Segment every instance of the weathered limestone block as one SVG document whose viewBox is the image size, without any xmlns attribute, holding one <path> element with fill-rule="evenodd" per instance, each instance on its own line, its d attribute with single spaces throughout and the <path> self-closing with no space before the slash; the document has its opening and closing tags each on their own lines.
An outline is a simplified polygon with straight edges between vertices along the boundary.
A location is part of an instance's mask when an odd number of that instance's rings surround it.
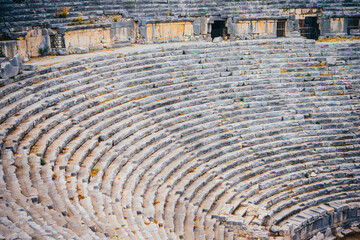
<svg viewBox="0 0 360 240">
<path fill-rule="evenodd" d="M 20 54 L 23 59 L 26 60 L 29 58 L 27 50 L 27 46 L 26 41 L 25 39 L 17 39 L 19 40 L 1 41 L 0 44 L 0 56 L 6 57 L 8 59 L 12 59 L 16 54 Z"/>
<path fill-rule="evenodd" d="M 7 79 L 15 76 L 21 71 L 23 66 L 22 59 L 19 53 L 9 62 L 3 62 L 1 68 L 1 77 L 5 79 Z"/>
<path fill-rule="evenodd" d="M 208 18 L 204 18 L 204 17 L 200 19 L 200 34 L 204 35 L 208 34 L 208 24 L 209 20 Z M 194 31 L 195 33 L 195 28 Z"/>
<path fill-rule="evenodd" d="M 75 49 L 75 53 L 78 54 L 82 54 L 89 53 L 89 48 L 87 47 L 79 47 Z"/>
<path fill-rule="evenodd" d="M 215 37 L 213 40 L 214 43 L 219 43 L 223 41 L 222 37 Z"/>
<path fill-rule="evenodd" d="M 11 41 L 1 41 L 0 43 L 0 47 L 1 53 L 0 51 L 0 56 L 3 56 L 9 59 L 13 58 L 18 52 L 17 43 L 16 39 Z"/>
<path fill-rule="evenodd" d="M 357 233 L 360 233 L 360 228 L 356 226 L 353 226 L 351 227 L 352 231 L 353 231 Z"/>
<path fill-rule="evenodd" d="M 14 66 L 19 67 L 19 70 L 22 70 L 23 64 L 22 59 L 20 55 L 21 54 L 18 54 L 14 56 L 10 61 L 10 63 Z"/>
<path fill-rule="evenodd" d="M 114 42 L 135 42 L 136 32 L 136 27 L 134 22 L 132 21 L 123 21 L 119 22 L 113 22 L 111 25 L 110 33 L 111 35 L 111 41 Z"/>
<path fill-rule="evenodd" d="M 195 19 L 195 20 L 193 24 L 193 27 L 194 33 L 196 36 L 200 35 L 201 25 L 201 23 L 200 18 L 199 18 Z"/>
<path fill-rule="evenodd" d="M 59 33 L 64 34 L 64 41 L 66 50 L 71 51 L 75 51 L 76 48 L 82 47 L 86 47 L 90 49 L 101 49 L 105 47 L 111 47 L 111 40 L 110 27 L 103 26 L 95 27 L 97 28 L 86 26 L 78 26 L 76 27 L 68 27 L 61 29 Z"/>
<path fill-rule="evenodd" d="M 346 30 L 344 20 L 344 18 L 331 18 L 330 21 L 330 33 L 333 35 L 346 35 Z"/>
<path fill-rule="evenodd" d="M 68 52 L 65 48 L 58 48 L 57 50 L 56 48 L 56 53 L 60 55 L 68 55 L 69 54 L 69 50 Z"/>
<path fill-rule="evenodd" d="M 1 76 L 2 78 L 7 79 L 13 77 L 17 75 L 19 71 L 19 68 L 10 64 L 10 62 L 5 62 L 7 63 L 2 64 L 1 72 Z"/>
<path fill-rule="evenodd" d="M 295 15 L 297 19 L 303 19 L 308 16 L 313 16 L 319 13 L 319 9 L 317 8 L 282 8 L 284 9 L 279 9 L 280 12 L 284 14 L 282 15 Z"/>
<path fill-rule="evenodd" d="M 239 37 L 242 39 L 262 38 L 265 37 L 275 37 L 276 35 L 276 20 L 239 20 L 232 24 L 231 23 L 231 28 L 233 32 L 234 37 Z"/>
<path fill-rule="evenodd" d="M 172 41 L 179 41 L 188 40 L 194 35 L 193 22 L 191 21 L 180 21 L 178 22 L 161 22 L 147 23 L 146 26 L 146 41 L 149 43 L 165 42 Z"/>
<path fill-rule="evenodd" d="M 48 29 L 37 29 L 33 30 L 29 30 L 25 38 L 28 52 L 30 56 L 30 57 L 34 57 L 39 56 L 50 51 L 50 38 Z"/>
<path fill-rule="evenodd" d="M 36 71 L 38 69 L 38 65 L 36 64 L 27 64 L 23 65 L 23 70 L 26 71 Z"/>
<path fill-rule="evenodd" d="M 317 236 L 312 237 L 311 240 L 324 240 L 325 238 L 324 234 L 323 234 L 320 232 L 319 232 L 315 235 Z"/>
<path fill-rule="evenodd" d="M 323 17 L 320 24 L 321 32 L 322 37 L 338 37 L 345 36 L 349 34 L 357 35 L 350 32 L 352 31 L 351 29 L 349 33 L 348 30 L 348 19 L 350 18 L 339 16 L 341 17 L 336 16 L 333 16 L 329 17 Z"/>
</svg>

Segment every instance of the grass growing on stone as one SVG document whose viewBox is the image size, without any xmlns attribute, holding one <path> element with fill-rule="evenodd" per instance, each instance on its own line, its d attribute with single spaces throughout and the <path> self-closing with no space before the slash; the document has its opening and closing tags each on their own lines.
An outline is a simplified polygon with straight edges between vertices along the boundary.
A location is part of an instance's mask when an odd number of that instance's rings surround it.
<svg viewBox="0 0 360 240">
<path fill-rule="evenodd" d="M 46 163 L 45 159 L 44 158 L 40 158 L 40 162 L 41 166 L 45 165 Z"/>
<path fill-rule="evenodd" d="M 73 26 L 71 25 L 79 25 L 83 24 L 82 20 L 83 21 L 82 17 L 78 17 L 80 18 L 76 18 L 72 19 L 72 22 L 67 25 Z"/>
<path fill-rule="evenodd" d="M 316 40 L 319 42 L 342 42 L 352 40 L 359 40 L 360 38 L 360 37 L 356 36 L 354 36 L 350 38 L 344 37 L 333 37 L 322 39 Z"/>
<path fill-rule="evenodd" d="M 93 177 L 94 177 L 98 174 L 99 170 L 100 169 L 94 168 L 92 170 L 91 168 L 90 176 Z"/>
<path fill-rule="evenodd" d="M 70 8 L 66 7 L 63 7 L 61 11 L 56 13 L 55 16 L 57 18 L 66 18 L 69 12 Z"/>
<path fill-rule="evenodd" d="M 40 47 L 38 50 L 39 54 L 42 56 L 46 55 L 49 51 L 49 47 L 45 46 L 46 47 Z"/>
<path fill-rule="evenodd" d="M 280 71 L 281 73 L 285 73 L 288 72 L 280 67 Z"/>
</svg>

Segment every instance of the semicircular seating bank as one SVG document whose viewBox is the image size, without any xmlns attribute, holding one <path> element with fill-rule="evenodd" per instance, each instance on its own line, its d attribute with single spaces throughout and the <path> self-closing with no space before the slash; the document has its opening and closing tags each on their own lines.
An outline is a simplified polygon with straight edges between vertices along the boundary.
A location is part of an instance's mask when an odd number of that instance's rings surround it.
<svg viewBox="0 0 360 240">
<path fill-rule="evenodd" d="M 217 43 L 192 43 L 143 48 L 81 58 L 23 73 L 10 80 L 0 79 L 0 139 L 1 145 L 0 184 L 0 238 L 11 239 L 269 239 L 309 239 L 320 232 L 348 225 L 360 219 L 360 136 L 359 129 L 360 99 L 359 90 L 360 46 L 358 42 L 323 43 L 302 39 L 268 39 Z M 328 58 L 336 58 L 336 64 Z"/>
</svg>

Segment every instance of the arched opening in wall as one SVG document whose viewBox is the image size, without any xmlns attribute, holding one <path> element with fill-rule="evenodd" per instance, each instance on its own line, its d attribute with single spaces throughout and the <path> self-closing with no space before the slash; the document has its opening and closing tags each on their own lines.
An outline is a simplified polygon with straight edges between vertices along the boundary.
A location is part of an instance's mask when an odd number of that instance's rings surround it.
<svg viewBox="0 0 360 240">
<path fill-rule="evenodd" d="M 359 29 L 359 24 L 360 20 L 359 22 L 360 19 L 358 18 L 348 18 L 347 23 L 347 34 L 349 35 L 351 34 L 351 30 L 354 29 Z"/>
<path fill-rule="evenodd" d="M 227 29 L 225 24 L 225 20 L 215 20 L 213 24 L 211 26 L 211 38 L 213 39 L 217 37 L 223 37 L 227 35 Z"/>
<path fill-rule="evenodd" d="M 317 40 L 320 35 L 320 32 L 319 25 L 317 22 L 318 17 L 305 17 L 305 19 L 300 19 L 299 22 L 300 35 L 307 38 L 308 39 L 313 39 Z"/>
<path fill-rule="evenodd" d="M 277 29 L 276 33 L 277 37 L 285 37 L 286 27 L 286 20 L 278 20 L 277 23 Z"/>
</svg>

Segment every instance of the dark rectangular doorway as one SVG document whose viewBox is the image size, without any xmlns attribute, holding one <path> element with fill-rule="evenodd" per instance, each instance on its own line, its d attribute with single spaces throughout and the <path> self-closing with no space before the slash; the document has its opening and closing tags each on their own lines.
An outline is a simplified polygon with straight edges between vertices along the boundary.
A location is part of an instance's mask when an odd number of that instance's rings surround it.
<svg viewBox="0 0 360 240">
<path fill-rule="evenodd" d="M 350 35 L 350 31 L 353 29 L 359 29 L 359 18 L 348 18 L 347 27 L 347 34 Z"/>
<path fill-rule="evenodd" d="M 299 21 L 300 35 L 307 38 L 308 39 L 313 39 L 317 40 L 320 34 L 319 25 L 317 22 L 317 17 L 305 17 L 305 19 L 300 19 Z"/>
<path fill-rule="evenodd" d="M 214 22 L 211 27 L 212 27 L 211 30 L 211 38 L 214 39 L 216 37 L 223 37 L 227 34 L 226 33 L 225 21 L 214 21 Z"/>
<path fill-rule="evenodd" d="M 278 20 L 277 23 L 277 33 L 276 31 L 277 37 L 285 37 L 286 27 L 285 29 L 286 20 Z"/>
</svg>

